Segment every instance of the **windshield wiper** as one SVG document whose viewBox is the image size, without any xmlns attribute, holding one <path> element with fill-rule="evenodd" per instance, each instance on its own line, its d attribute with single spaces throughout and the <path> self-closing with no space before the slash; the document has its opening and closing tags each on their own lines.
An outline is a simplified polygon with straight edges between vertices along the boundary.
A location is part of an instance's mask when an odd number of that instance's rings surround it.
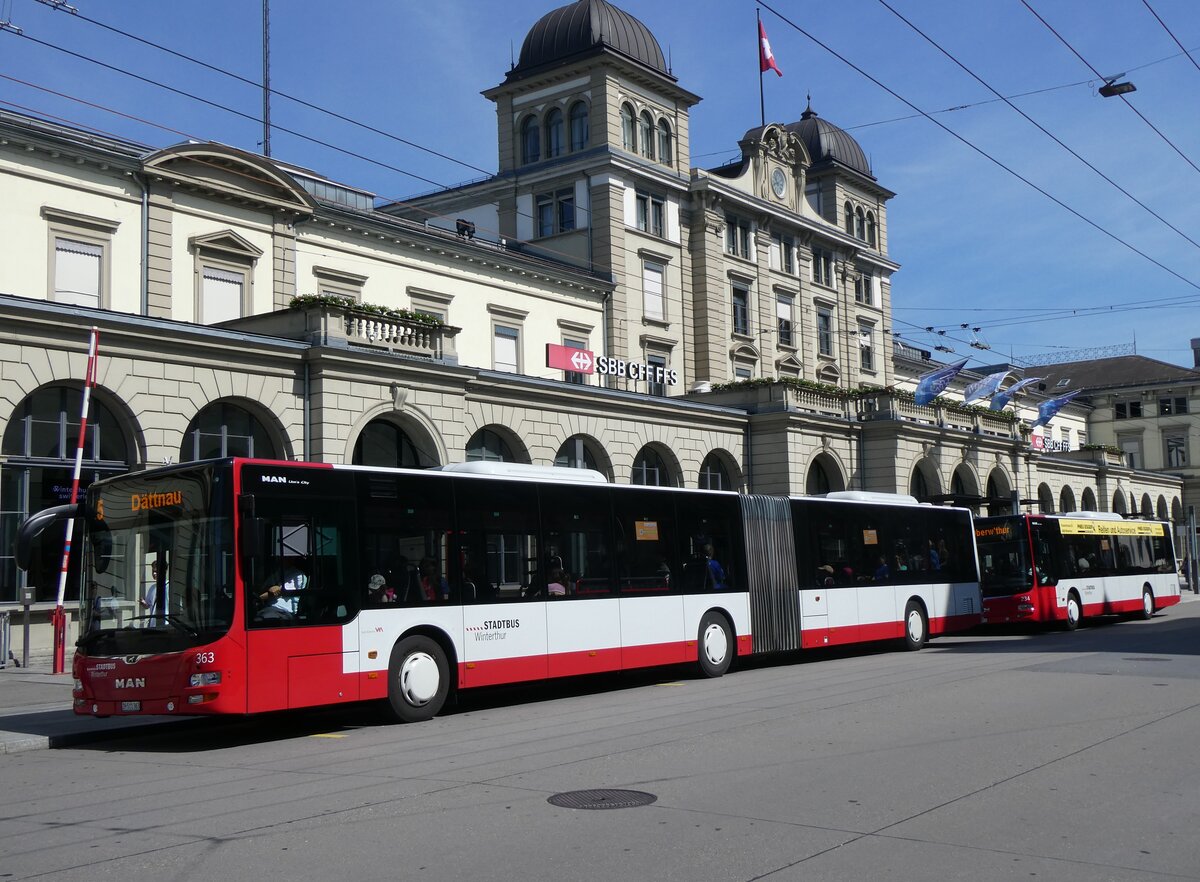
<svg viewBox="0 0 1200 882">
<path fill-rule="evenodd" d="M 128 618 L 125 625 L 120 630 L 140 630 L 129 626 L 134 622 L 151 621 L 156 625 L 165 624 L 169 625 L 192 637 L 199 637 L 199 631 L 192 626 L 180 621 L 175 617 L 169 616 L 161 619 L 156 615 L 148 614 Z M 164 630 L 160 627 L 155 627 L 151 630 Z"/>
</svg>

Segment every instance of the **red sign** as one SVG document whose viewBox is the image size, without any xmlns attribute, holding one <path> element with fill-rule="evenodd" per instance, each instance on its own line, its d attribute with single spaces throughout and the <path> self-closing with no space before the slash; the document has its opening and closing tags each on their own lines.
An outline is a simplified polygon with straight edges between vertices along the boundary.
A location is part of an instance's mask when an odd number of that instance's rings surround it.
<svg viewBox="0 0 1200 882">
<path fill-rule="evenodd" d="M 592 374 L 595 370 L 595 359 L 593 353 L 588 350 L 547 343 L 547 367 L 584 374 Z"/>
</svg>

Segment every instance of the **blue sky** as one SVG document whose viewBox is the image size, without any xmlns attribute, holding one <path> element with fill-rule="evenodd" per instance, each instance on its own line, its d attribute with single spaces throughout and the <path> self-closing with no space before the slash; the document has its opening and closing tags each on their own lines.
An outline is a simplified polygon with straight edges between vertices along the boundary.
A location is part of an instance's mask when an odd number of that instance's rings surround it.
<svg viewBox="0 0 1200 882">
<path fill-rule="evenodd" d="M 894 329 L 913 346 L 950 346 L 975 365 L 1063 356 L 1078 350 L 1131 345 L 1142 355 L 1191 366 L 1190 338 L 1200 336 L 1200 4 L 1193 0 L 885 0 L 843 0 L 825 3 L 772 0 L 761 11 L 782 76 L 765 79 L 767 120 L 795 122 L 811 92 L 813 109 L 860 140 L 880 183 L 898 194 L 889 205 L 890 256 L 902 266 L 893 279 Z M 334 4 L 301 0 L 272 0 L 272 88 L 397 136 L 372 133 L 276 96 L 272 104 L 272 123 L 360 155 L 360 159 L 276 129 L 271 154 L 389 198 L 400 198 L 480 177 L 496 168 L 495 107 L 479 93 L 500 82 L 533 22 L 558 4 L 536 0 L 367 0 Z M 261 91 L 104 29 L 99 21 L 253 81 L 262 76 L 261 4 L 244 0 L 185 4 L 146 0 L 74 3 L 86 21 L 31 0 L 0 0 L 0 14 L 25 34 L 0 33 L 0 107 L 31 111 L 160 147 L 191 137 L 259 150 Z M 760 121 L 754 0 L 624 1 L 616 4 L 642 20 L 657 36 L 681 85 L 702 97 L 691 116 L 692 166 L 712 167 L 735 156 L 737 138 Z M 902 15 L 1005 97 L 1021 110 L 1134 197 L 1134 201 L 1051 140 L 894 14 Z M 1103 75 L 1125 73 L 1138 89 L 1127 97 L 1146 122 L 1119 98 L 1103 99 L 1089 64 Z M 243 117 L 163 89 L 160 83 L 233 109 Z M 92 64 L 87 58 L 138 74 L 150 83 Z M 904 100 L 931 114 L 962 141 L 910 108 Z M 970 348 L 971 337 L 991 345 L 991 351 Z M 964 141 L 1011 169 L 1007 172 Z"/>
</svg>

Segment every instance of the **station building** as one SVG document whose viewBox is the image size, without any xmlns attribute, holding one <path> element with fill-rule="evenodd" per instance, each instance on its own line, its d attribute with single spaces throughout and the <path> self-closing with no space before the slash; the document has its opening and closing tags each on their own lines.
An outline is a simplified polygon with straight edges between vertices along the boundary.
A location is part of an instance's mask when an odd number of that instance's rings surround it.
<svg viewBox="0 0 1200 882">
<path fill-rule="evenodd" d="M 20 519 L 69 495 L 90 329 L 99 328 L 100 360 L 85 445 L 83 483 L 132 469 L 225 455 L 426 468 L 470 459 L 595 468 L 614 481 L 798 495 L 848 489 L 909 493 L 932 503 L 959 502 L 984 513 L 1026 509 L 1144 512 L 1180 519 L 1183 480 L 1124 460 L 1118 447 L 1089 438 L 1090 405 L 1071 403 L 1055 420 L 1073 441 L 1046 447 L 1044 429 L 1030 429 L 1040 392 L 1000 412 L 962 404 L 961 388 L 981 375 L 968 370 L 931 406 L 914 404 L 915 379 L 938 364 L 932 354 L 892 340 L 893 277 L 901 268 L 888 252 L 888 189 L 877 180 L 856 140 L 808 106 L 796 120 L 751 128 L 739 138 L 740 159 L 710 170 L 691 166 L 689 110 L 700 100 L 671 75 L 657 39 L 641 22 L 604 0 L 583 0 L 549 11 L 526 35 L 518 61 L 486 95 L 497 104 L 498 171 L 486 180 L 398 203 L 378 204 L 374 194 L 285 162 L 217 143 L 143 145 L 17 113 L 0 111 L 0 610 L 34 615 L 34 641 L 47 644 L 61 548 L 44 547 L 28 574 L 15 568 L 11 542 Z"/>
</svg>

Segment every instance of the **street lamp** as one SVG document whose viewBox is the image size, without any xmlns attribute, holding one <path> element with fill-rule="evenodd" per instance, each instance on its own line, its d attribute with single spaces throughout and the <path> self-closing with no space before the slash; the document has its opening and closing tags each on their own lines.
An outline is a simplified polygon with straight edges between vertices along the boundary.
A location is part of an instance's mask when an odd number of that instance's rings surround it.
<svg viewBox="0 0 1200 882">
<path fill-rule="evenodd" d="M 1136 86 L 1130 82 L 1115 83 L 1114 81 L 1124 76 L 1124 72 L 1119 74 L 1105 78 L 1105 84 L 1099 88 L 1099 94 L 1104 97 L 1113 97 L 1131 92 L 1136 91 Z"/>
</svg>

